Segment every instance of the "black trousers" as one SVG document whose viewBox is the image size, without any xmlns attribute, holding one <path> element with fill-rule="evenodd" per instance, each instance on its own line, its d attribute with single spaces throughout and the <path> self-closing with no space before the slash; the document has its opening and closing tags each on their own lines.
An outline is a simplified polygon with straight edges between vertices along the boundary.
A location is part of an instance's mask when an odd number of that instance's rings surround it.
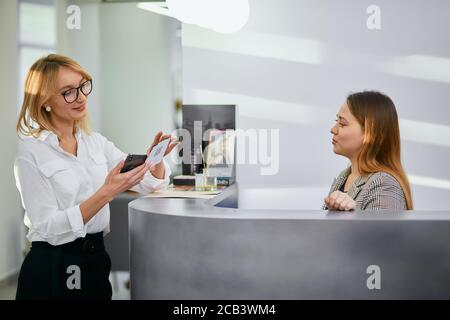
<svg viewBox="0 0 450 320">
<path fill-rule="evenodd" d="M 46 242 L 32 242 L 32 246 L 23 263 L 20 271 L 16 296 L 16 300 L 33 299 L 111 299 L 112 290 L 109 278 L 111 263 L 108 253 L 105 251 L 102 232 L 95 234 L 87 234 L 85 238 L 80 238 L 66 244 L 54 246 Z"/>
</svg>

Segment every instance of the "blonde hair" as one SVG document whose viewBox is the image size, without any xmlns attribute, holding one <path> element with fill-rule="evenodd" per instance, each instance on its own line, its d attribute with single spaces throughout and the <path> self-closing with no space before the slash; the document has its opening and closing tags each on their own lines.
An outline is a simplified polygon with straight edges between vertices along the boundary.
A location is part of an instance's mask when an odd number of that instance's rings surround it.
<svg viewBox="0 0 450 320">
<path fill-rule="evenodd" d="M 401 163 L 400 150 L 400 133 L 397 112 L 394 104 L 388 96 L 379 92 L 373 91 L 366 91 L 352 94 L 347 97 L 347 103 L 351 112 L 355 117 L 362 128 L 364 133 L 363 145 L 358 157 L 358 167 L 362 175 L 379 172 L 385 172 L 394 176 L 401 186 L 406 200 L 407 209 L 412 211 L 413 207 L 410 185 Z"/>
<path fill-rule="evenodd" d="M 24 89 L 24 98 L 16 128 L 17 133 L 29 136 L 38 137 L 43 130 L 51 131 L 59 136 L 59 133 L 51 121 L 50 113 L 45 111 L 45 105 L 48 101 L 55 93 L 57 89 L 56 86 L 58 71 L 60 67 L 67 67 L 83 76 L 87 80 L 92 80 L 92 78 L 77 62 L 70 58 L 62 55 L 55 54 L 51 54 L 36 61 L 31 67 L 27 74 Z M 80 120 L 76 120 L 74 129 L 80 129 L 89 134 L 91 132 L 88 115 Z"/>
</svg>

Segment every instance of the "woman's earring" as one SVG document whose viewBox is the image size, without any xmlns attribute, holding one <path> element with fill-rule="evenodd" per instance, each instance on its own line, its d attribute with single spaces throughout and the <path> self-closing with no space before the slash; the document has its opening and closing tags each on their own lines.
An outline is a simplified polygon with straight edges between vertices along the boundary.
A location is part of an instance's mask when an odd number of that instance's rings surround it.
<svg viewBox="0 0 450 320">
<path fill-rule="evenodd" d="M 45 109 L 47 112 L 51 112 L 52 109 L 51 108 L 48 104 L 45 108 Z"/>
</svg>

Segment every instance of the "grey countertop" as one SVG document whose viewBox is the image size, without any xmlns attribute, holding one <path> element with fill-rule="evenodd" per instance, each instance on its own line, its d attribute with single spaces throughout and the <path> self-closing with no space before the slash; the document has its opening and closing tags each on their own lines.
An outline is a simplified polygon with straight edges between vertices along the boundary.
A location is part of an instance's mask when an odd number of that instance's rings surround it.
<svg viewBox="0 0 450 320">
<path fill-rule="evenodd" d="M 316 220 L 346 220 L 350 221 L 355 220 L 424 220 L 430 221 L 445 220 L 450 220 L 450 211 L 389 211 L 385 210 L 379 211 L 358 211 L 344 212 L 319 210 L 253 209 L 244 209 L 229 207 L 223 207 L 223 203 L 228 201 L 232 206 L 236 206 L 237 201 L 240 193 L 237 185 L 233 185 L 224 190 L 222 193 L 212 199 L 166 198 L 156 198 L 142 197 L 129 203 L 129 207 L 137 210 L 154 214 L 174 215 L 188 217 L 199 217 L 211 219 L 272 219 L 283 220 L 287 219 Z M 260 199 L 260 201 L 270 201 L 270 199 Z M 290 201 L 295 201 L 295 199 L 290 199 Z"/>
</svg>

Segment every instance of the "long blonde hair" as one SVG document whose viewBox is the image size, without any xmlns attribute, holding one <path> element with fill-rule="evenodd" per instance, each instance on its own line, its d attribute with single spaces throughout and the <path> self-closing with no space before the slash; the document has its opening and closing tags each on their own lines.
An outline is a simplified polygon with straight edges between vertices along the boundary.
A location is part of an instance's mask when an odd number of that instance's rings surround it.
<svg viewBox="0 0 450 320">
<path fill-rule="evenodd" d="M 355 117 L 363 129 L 364 137 L 362 148 L 358 156 L 358 167 L 362 175 L 365 175 L 377 172 L 385 172 L 394 176 L 401 186 L 406 199 L 407 210 L 412 210 L 413 206 L 410 185 L 401 163 L 400 148 L 400 133 L 397 112 L 394 104 L 388 96 L 379 92 L 373 91 L 365 91 L 352 94 L 347 97 L 347 104 L 351 112 Z"/>
<path fill-rule="evenodd" d="M 58 71 L 60 67 L 67 67 L 80 74 L 87 80 L 92 80 L 92 78 L 77 62 L 70 58 L 62 55 L 54 54 L 38 59 L 31 67 L 27 74 L 24 89 L 24 98 L 16 128 L 17 133 L 29 136 L 38 137 L 43 130 L 49 130 L 59 136 L 59 133 L 51 121 L 50 114 L 46 112 L 44 106 L 56 91 L 56 83 Z M 80 129 L 87 133 L 91 132 L 88 115 L 82 119 L 75 121 L 75 129 Z"/>
</svg>

